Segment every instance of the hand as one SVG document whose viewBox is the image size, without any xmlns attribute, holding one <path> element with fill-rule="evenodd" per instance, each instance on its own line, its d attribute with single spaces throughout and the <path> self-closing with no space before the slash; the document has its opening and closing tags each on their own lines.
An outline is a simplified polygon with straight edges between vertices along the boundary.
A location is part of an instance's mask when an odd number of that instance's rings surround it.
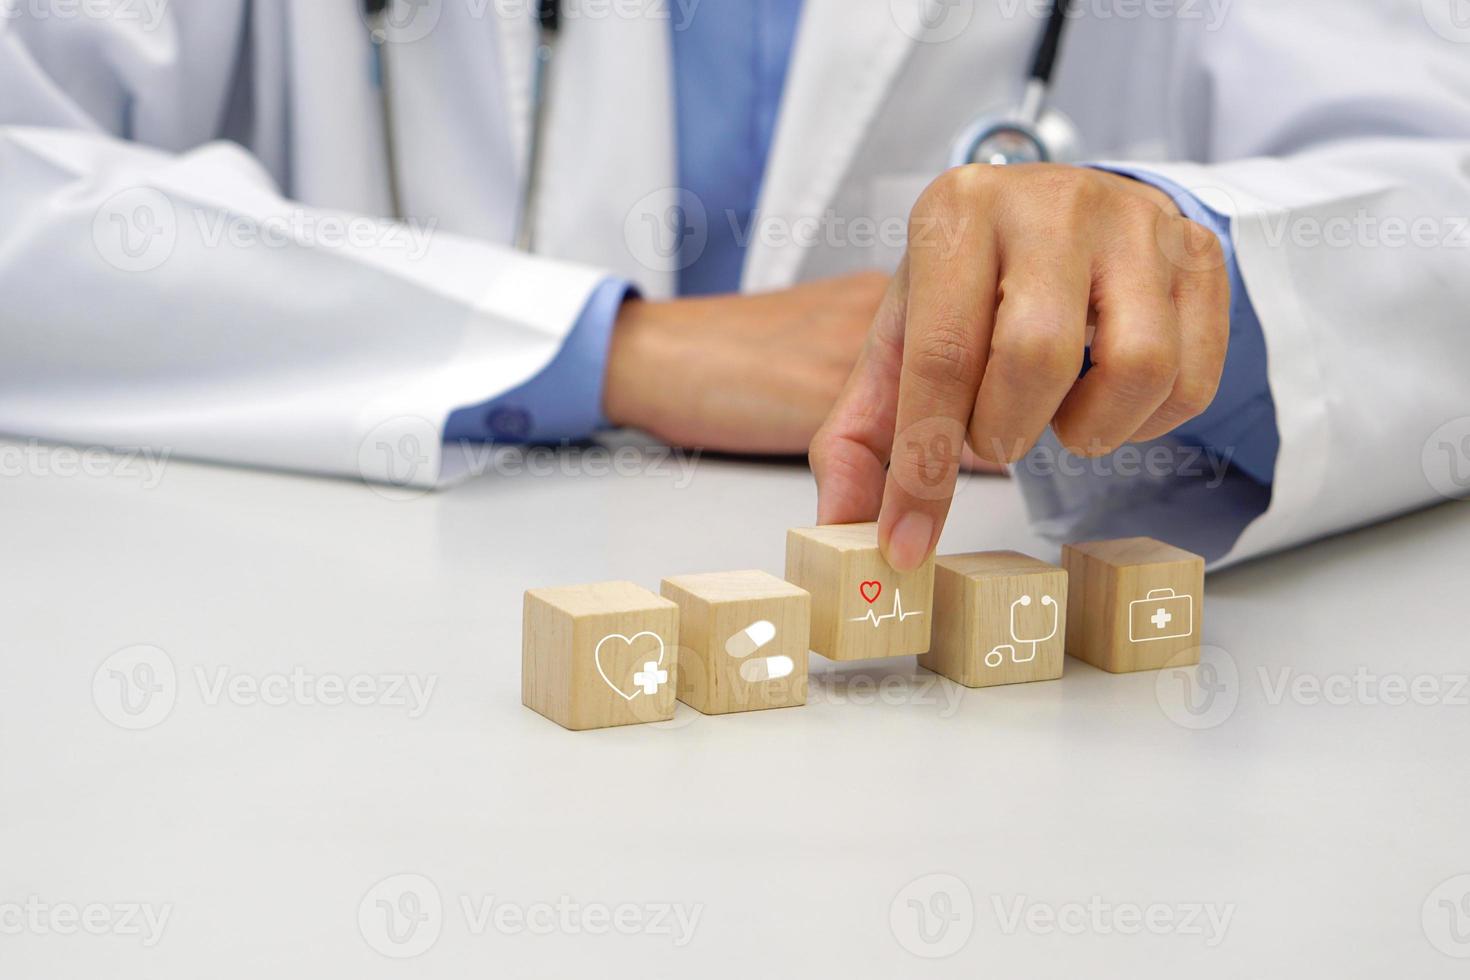
<svg viewBox="0 0 1470 980">
<path fill-rule="evenodd" d="M 1224 363 L 1228 337 L 1229 283 L 1219 243 L 1210 231 L 1182 217 L 1166 194 L 1138 181 L 1090 169 L 1041 164 L 1020 166 L 970 166 L 947 171 L 927 188 L 911 214 L 908 252 L 886 295 L 854 373 L 810 448 L 819 494 L 819 523 L 879 520 L 879 541 L 890 563 L 902 570 L 916 567 L 934 550 L 950 506 L 963 445 L 990 462 L 1014 462 L 1032 446 L 1049 424 L 1069 452 L 1092 457 L 1109 453 L 1125 442 L 1157 438 L 1201 412 L 1212 402 Z M 1091 343 L 1092 368 L 1079 380 L 1085 347 Z"/>
<path fill-rule="evenodd" d="M 605 384 L 604 413 L 614 425 L 637 427 L 669 443 L 721 451 L 803 454 L 851 372 L 890 277 L 870 272 L 803 284 L 790 289 L 755 295 L 726 295 L 655 302 L 634 300 L 624 304 L 614 329 Z"/>
</svg>

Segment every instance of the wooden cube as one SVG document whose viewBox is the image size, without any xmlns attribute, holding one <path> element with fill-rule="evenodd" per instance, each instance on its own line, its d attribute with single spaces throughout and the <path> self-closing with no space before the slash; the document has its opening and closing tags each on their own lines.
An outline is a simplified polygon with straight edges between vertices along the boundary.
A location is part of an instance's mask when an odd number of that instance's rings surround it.
<svg viewBox="0 0 1470 980">
<path fill-rule="evenodd" d="M 806 704 L 811 595 L 804 590 L 763 571 L 736 571 L 671 577 L 662 581 L 661 594 L 678 605 L 680 613 L 680 647 L 677 697 L 706 715 Z"/>
<path fill-rule="evenodd" d="M 1062 558 L 1069 576 L 1070 596 L 1067 612 L 1067 653 L 1112 673 L 1156 669 L 1168 664 L 1179 666 L 1198 662 L 1203 604 L 1204 558 L 1151 538 L 1142 537 L 1065 545 Z"/>
<path fill-rule="evenodd" d="M 992 551 L 938 557 L 935 563 L 933 613 L 933 639 L 930 651 L 917 659 L 919 664 L 970 688 L 1059 678 L 1063 672 L 1068 577 L 1066 570 L 1014 551 Z"/>
<path fill-rule="evenodd" d="M 525 594 L 523 610 L 522 698 L 525 705 L 568 729 L 582 730 L 666 720 L 673 716 L 677 681 L 678 606 L 633 583 L 616 581 L 588 585 L 528 590 Z"/>
<path fill-rule="evenodd" d="M 786 554 L 786 579 L 811 593 L 811 649 L 827 658 L 840 661 L 900 656 L 926 652 L 930 646 L 934 568 L 933 557 L 913 572 L 900 573 L 892 568 L 879 552 L 876 523 L 863 523 L 788 530 Z"/>
</svg>

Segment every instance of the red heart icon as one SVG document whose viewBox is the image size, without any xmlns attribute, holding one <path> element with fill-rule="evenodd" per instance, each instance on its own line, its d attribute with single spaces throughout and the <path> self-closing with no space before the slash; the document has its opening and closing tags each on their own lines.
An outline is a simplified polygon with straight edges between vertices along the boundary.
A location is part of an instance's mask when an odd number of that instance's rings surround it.
<svg viewBox="0 0 1470 980">
<path fill-rule="evenodd" d="M 860 584 L 860 592 L 865 600 L 871 604 L 881 595 L 882 586 L 879 581 L 865 581 Z"/>
</svg>

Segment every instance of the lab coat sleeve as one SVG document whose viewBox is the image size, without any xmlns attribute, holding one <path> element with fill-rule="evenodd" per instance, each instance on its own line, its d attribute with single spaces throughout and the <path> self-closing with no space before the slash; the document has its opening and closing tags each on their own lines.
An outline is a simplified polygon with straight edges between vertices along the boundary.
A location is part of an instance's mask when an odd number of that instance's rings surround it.
<svg viewBox="0 0 1470 980">
<path fill-rule="evenodd" d="M 1158 446 L 1162 470 L 1068 460 L 1046 439 L 1019 470 L 1038 528 L 1059 541 L 1145 532 L 1193 548 L 1220 565 L 1368 523 L 1470 491 L 1470 485 L 1456 482 L 1455 433 L 1470 433 L 1470 166 L 1470 27 L 1457 27 L 1448 0 L 1409 4 L 1289 4 L 1239 0 L 1217 26 L 1181 20 L 1169 84 L 1180 93 L 1175 155 L 1196 161 L 1146 160 L 1127 163 L 1161 176 L 1229 218 L 1240 275 L 1261 324 L 1280 446 L 1271 488 L 1216 469 L 1166 441 Z"/>
<path fill-rule="evenodd" d="M 240 37 L 204 26 L 244 22 L 238 2 L 222 0 L 218 6 L 160 7 L 161 22 L 147 29 L 115 20 L 0 18 L 0 431 L 88 445 L 153 447 L 178 456 L 428 486 L 445 472 L 441 434 L 451 412 L 516 388 L 549 364 L 605 274 L 599 269 L 536 257 L 437 230 L 300 205 L 282 196 L 266 165 L 234 143 L 209 140 L 227 106 Z"/>
</svg>

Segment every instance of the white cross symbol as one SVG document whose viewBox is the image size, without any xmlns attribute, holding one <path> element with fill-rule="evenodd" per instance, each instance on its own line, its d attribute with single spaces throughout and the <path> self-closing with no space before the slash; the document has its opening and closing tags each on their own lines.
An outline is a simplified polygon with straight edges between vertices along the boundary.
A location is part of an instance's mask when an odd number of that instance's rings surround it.
<svg viewBox="0 0 1470 980">
<path fill-rule="evenodd" d="M 633 678 L 634 682 L 641 687 L 644 694 L 649 695 L 656 693 L 659 687 L 669 679 L 667 670 L 658 669 L 658 663 L 654 661 L 644 662 L 643 670 L 635 674 Z"/>
<path fill-rule="evenodd" d="M 1157 629 L 1162 630 L 1172 621 L 1173 616 L 1162 607 L 1159 607 L 1150 619 Z"/>
</svg>

